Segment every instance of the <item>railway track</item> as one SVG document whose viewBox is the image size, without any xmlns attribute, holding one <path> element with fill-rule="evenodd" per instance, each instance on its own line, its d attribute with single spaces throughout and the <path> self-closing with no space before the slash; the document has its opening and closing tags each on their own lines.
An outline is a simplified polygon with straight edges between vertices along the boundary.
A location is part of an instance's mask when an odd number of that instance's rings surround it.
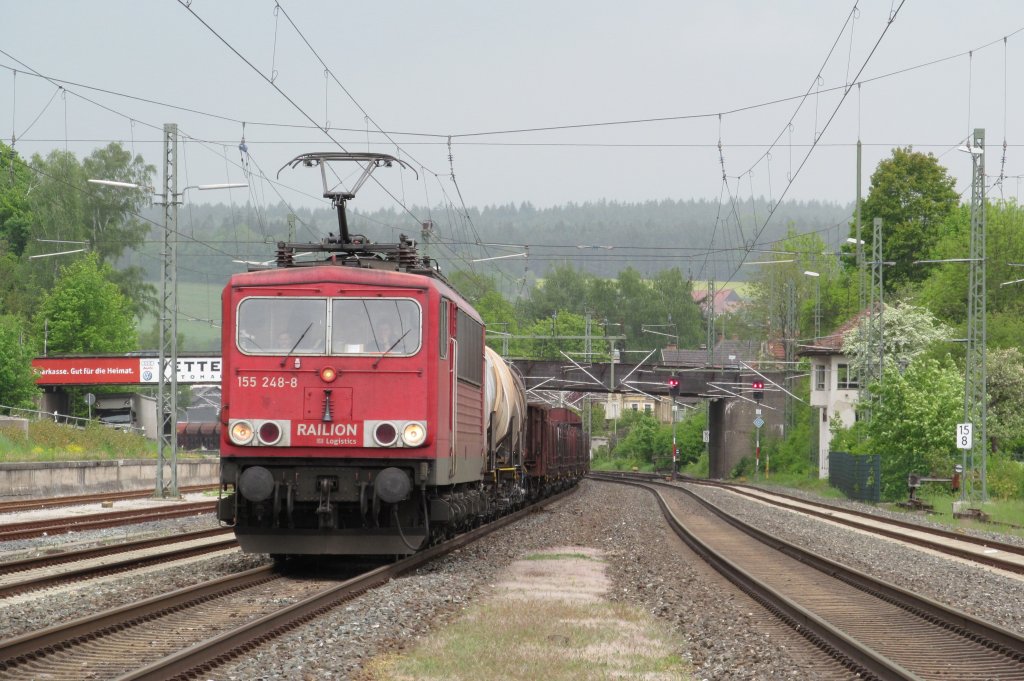
<svg viewBox="0 0 1024 681">
<path fill-rule="evenodd" d="M 212 529 L 73 551 L 22 560 L 0 563 L 0 600 L 18 594 L 136 569 L 237 547 L 231 528 Z"/>
<path fill-rule="evenodd" d="M 147 498 L 153 497 L 153 490 L 134 490 L 83 495 L 67 496 L 50 498 L 0 502 L 0 514 L 32 510 L 36 510 L 76 505 L 96 504 L 108 501 Z M 192 493 L 199 493 L 218 489 L 216 485 L 195 485 L 178 488 L 181 494 Z"/>
<path fill-rule="evenodd" d="M 1024 639 L 1015 633 L 848 568 L 766 534 L 739 521 L 682 487 L 654 482 L 636 482 L 594 474 L 593 479 L 643 487 L 655 495 L 666 519 L 680 538 L 731 581 L 826 653 L 863 678 L 888 679 L 1024 679 Z"/>
<path fill-rule="evenodd" d="M 572 493 L 574 489 L 406 558 L 352 577 L 343 582 L 288 578 L 269 566 L 214 580 L 128 606 L 0 642 L 0 680 L 45 678 L 54 680 L 90 678 L 165 679 L 203 673 L 238 656 L 258 645 L 291 630 L 363 592 L 481 538 L 490 533 Z"/>
<path fill-rule="evenodd" d="M 709 481 L 687 479 L 686 482 L 722 489 L 778 507 L 813 516 L 850 527 L 895 539 L 981 564 L 1024 575 L 1024 550 L 1021 546 L 953 531 L 923 526 L 915 523 L 884 517 L 858 510 L 837 507 L 826 503 L 811 501 L 773 491 L 769 492 L 750 487 Z"/>
<path fill-rule="evenodd" d="M 170 519 L 213 512 L 217 506 L 215 501 L 182 503 L 171 506 L 108 512 L 33 521 L 0 524 L 0 542 L 30 538 L 39 536 L 60 534 L 160 520 Z"/>
<path fill-rule="evenodd" d="M 925 526 L 915 523 L 809 500 L 782 493 L 732 483 L 686 478 L 680 482 L 720 489 L 780 508 L 815 517 L 870 533 L 894 539 L 946 555 L 1017 574 L 1024 574 L 1024 547 L 1018 545 L 943 529 Z M 601 475 L 618 479 L 652 481 L 663 480 L 662 476 L 643 474 L 605 474 Z"/>
</svg>

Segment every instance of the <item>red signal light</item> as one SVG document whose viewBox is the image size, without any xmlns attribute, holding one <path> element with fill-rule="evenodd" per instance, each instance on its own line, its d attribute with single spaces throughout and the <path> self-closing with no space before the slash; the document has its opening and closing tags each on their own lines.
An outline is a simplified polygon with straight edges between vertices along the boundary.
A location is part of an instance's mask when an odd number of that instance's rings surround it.
<svg viewBox="0 0 1024 681">
<path fill-rule="evenodd" d="M 674 376 L 667 379 L 667 384 L 670 395 L 674 398 L 678 396 L 680 387 L 680 380 Z"/>
<path fill-rule="evenodd" d="M 763 381 L 757 380 L 756 380 L 752 382 L 752 388 L 755 390 L 763 390 L 764 386 L 764 385 Z"/>
</svg>

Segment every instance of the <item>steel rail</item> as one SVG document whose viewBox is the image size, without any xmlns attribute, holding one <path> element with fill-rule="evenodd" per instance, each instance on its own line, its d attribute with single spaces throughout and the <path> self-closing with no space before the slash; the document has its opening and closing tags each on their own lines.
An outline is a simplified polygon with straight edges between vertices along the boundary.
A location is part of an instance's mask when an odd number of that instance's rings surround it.
<svg viewBox="0 0 1024 681">
<path fill-rule="evenodd" d="M 263 643 L 279 636 L 372 588 L 455 550 L 470 544 L 577 491 L 578 487 L 574 488 L 540 501 L 528 507 L 497 519 L 483 526 L 394 563 L 369 572 L 291 606 L 181 651 L 133 672 L 120 677 L 115 681 L 163 681 L 167 679 L 187 679 L 226 663 Z"/>
<path fill-rule="evenodd" d="M 237 547 L 237 540 L 232 536 L 205 545 L 174 548 L 165 551 L 132 558 L 126 558 L 96 565 L 74 568 L 55 573 L 33 576 L 5 584 L 0 584 L 0 599 L 5 599 L 17 594 L 119 573 L 168 562 L 193 557 Z M 180 543 L 190 541 L 195 538 L 180 539 L 181 535 L 169 536 L 164 544 Z"/>
<path fill-rule="evenodd" d="M 0 502 L 0 514 L 32 510 L 37 510 L 76 505 L 83 505 L 113 501 L 153 497 L 153 492 L 150 488 L 146 490 L 138 490 L 67 496 L 39 499 Z M 182 494 L 203 492 L 217 489 L 218 485 L 195 485 L 178 488 Z"/>
<path fill-rule="evenodd" d="M 762 582 L 715 550 L 690 531 L 668 506 L 661 494 L 651 486 L 654 482 L 642 482 L 616 477 L 591 474 L 592 479 L 637 487 L 653 494 L 661 511 L 675 534 L 693 551 L 737 587 L 825 653 L 843 663 L 861 678 L 882 681 L 905 681 L 919 678 L 896 663 L 868 648 L 789 598 Z"/>
<path fill-rule="evenodd" d="M 998 551 L 1012 555 L 1024 557 L 1024 550 L 1021 546 L 938 528 L 928 527 L 908 521 L 880 516 L 863 511 L 835 506 L 821 502 L 807 500 L 787 494 L 742 485 L 692 479 L 688 479 L 684 482 L 724 489 L 767 503 L 848 526 L 893 538 L 983 564 L 1024 575 L 1024 565 L 1002 560 L 995 554 L 980 554 L 883 527 L 869 526 L 851 519 L 833 515 L 839 513 L 869 520 L 873 523 L 893 526 Z M 786 501 L 767 498 L 763 495 L 780 498 Z"/>
<path fill-rule="evenodd" d="M 480 539 L 489 534 L 575 492 L 575 487 L 567 491 L 495 520 L 488 524 L 389 565 L 377 568 L 270 614 L 258 618 L 235 629 L 198 643 L 117 678 L 126 679 L 167 679 L 177 675 L 207 671 L 228 661 L 250 649 L 314 618 L 343 602 L 428 562 Z M 182 589 L 133 604 L 0 642 L 0 671 L 14 669 L 23 664 L 45 660 L 48 652 L 62 650 L 186 608 L 279 578 L 270 565 Z"/>
<path fill-rule="evenodd" d="M 1024 564 L 1003 559 L 999 553 L 1020 557 L 1024 557 L 1024 547 L 1017 545 L 948 530 L 926 526 L 904 520 L 888 518 L 863 511 L 833 505 L 823 502 L 808 500 L 782 493 L 739 484 L 685 477 L 678 481 L 725 490 L 765 503 L 867 532 L 887 537 L 980 564 L 1018 574 L 1024 574 Z M 663 481 L 664 476 L 654 474 L 613 472 L 607 475 L 626 480 Z M 991 553 L 981 553 L 902 531 L 906 530 L 995 551 Z M 870 525 L 835 514 L 844 514 L 870 521 Z"/>
<path fill-rule="evenodd" d="M 189 541 L 214 536 L 233 533 L 232 528 L 218 528 L 157 537 L 70 551 L 31 558 L 9 561 L 0 563 L 0 576 L 20 572 L 111 555 L 185 541 Z"/>
<path fill-rule="evenodd" d="M 54 519 L 16 523 L 0 524 L 0 542 L 46 535 L 60 534 L 168 519 L 200 514 L 215 511 L 217 501 L 199 502 L 104 513 L 98 513 Z"/>
<path fill-rule="evenodd" d="M 657 481 L 631 482 L 614 478 L 602 478 L 607 481 L 634 485 L 647 489 L 656 496 L 673 529 L 689 534 L 684 524 L 672 513 L 657 487 L 667 488 L 691 497 L 705 508 L 732 526 L 785 555 L 904 611 L 951 633 L 982 648 L 995 651 L 1006 658 L 1008 663 L 1020 663 L 1024 658 L 1024 638 L 1014 632 L 923 596 L 882 581 L 785 541 L 740 521 L 709 501 L 682 487 Z M 913 679 L 918 677 L 895 662 L 890 669 L 873 666 L 881 655 L 842 632 L 834 634 L 825 630 L 815 633 L 851 659 L 880 678 Z M 782 607 L 788 614 L 791 622 L 798 622 L 798 632 L 805 626 L 817 625 L 816 619 L 802 620 L 790 610 L 791 606 L 786 602 Z M 739 585 L 746 590 L 748 575 L 730 570 Z M 728 560 L 718 556 L 708 561 L 715 565 Z M 694 537 L 694 543 L 704 544 Z M 697 552 L 704 555 L 704 548 Z M 729 573 L 723 573 L 733 581 Z"/>
</svg>

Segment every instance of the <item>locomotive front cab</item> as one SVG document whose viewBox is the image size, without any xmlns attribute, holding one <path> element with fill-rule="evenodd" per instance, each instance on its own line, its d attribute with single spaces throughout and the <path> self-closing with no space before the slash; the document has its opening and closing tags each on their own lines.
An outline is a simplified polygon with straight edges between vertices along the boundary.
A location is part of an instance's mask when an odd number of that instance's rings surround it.
<svg viewBox="0 0 1024 681">
<path fill-rule="evenodd" d="M 355 292 L 340 287 L 332 296 L 323 281 L 306 286 L 228 287 L 224 305 L 235 326 L 224 335 L 225 356 L 222 455 L 222 487 L 235 492 L 221 500 L 219 519 L 234 526 L 243 550 L 279 554 L 326 553 L 409 553 L 421 547 L 427 534 L 425 489 L 439 443 L 444 446 L 445 437 L 438 432 L 437 373 L 426 359 L 429 336 L 424 331 L 429 293 L 424 289 L 362 286 Z"/>
</svg>

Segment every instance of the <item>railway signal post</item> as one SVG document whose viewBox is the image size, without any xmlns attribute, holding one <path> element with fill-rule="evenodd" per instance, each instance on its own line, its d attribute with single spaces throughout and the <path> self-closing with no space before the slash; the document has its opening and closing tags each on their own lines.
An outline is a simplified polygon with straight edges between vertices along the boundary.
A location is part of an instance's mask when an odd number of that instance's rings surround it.
<svg viewBox="0 0 1024 681">
<path fill-rule="evenodd" d="M 672 477 L 674 481 L 678 476 L 678 449 L 676 437 L 676 398 L 678 397 L 680 389 L 680 382 L 678 377 L 672 376 L 667 381 L 671 402 L 672 434 Z"/>
<path fill-rule="evenodd" d="M 760 453 L 760 428 L 764 425 L 764 421 L 760 414 L 760 403 L 764 395 L 764 382 L 760 379 L 752 381 L 751 385 L 753 392 L 753 396 L 758 405 L 756 412 L 756 416 L 753 422 L 755 429 L 755 479 L 759 473 Z M 768 475 L 768 466 L 766 461 L 766 479 Z"/>
</svg>

